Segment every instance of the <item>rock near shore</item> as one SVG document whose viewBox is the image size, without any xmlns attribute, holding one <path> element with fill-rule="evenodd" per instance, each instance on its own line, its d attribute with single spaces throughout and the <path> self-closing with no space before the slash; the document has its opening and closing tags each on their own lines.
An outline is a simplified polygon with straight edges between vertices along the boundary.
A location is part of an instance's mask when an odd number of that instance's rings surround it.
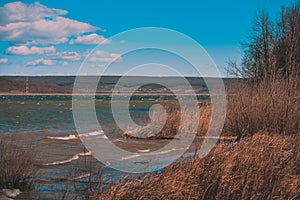
<svg viewBox="0 0 300 200">
<path fill-rule="evenodd" d="M 0 200 L 11 200 L 21 194 L 21 191 L 18 189 L 2 189 L 0 193 Z"/>
</svg>

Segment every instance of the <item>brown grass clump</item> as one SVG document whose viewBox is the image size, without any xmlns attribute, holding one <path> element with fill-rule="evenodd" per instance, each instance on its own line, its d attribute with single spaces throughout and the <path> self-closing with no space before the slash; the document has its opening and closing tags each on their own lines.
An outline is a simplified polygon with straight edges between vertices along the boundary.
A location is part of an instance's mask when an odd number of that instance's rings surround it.
<svg viewBox="0 0 300 200">
<path fill-rule="evenodd" d="M 135 180 L 115 185 L 105 194 L 102 194 L 98 199 L 296 199 L 300 197 L 300 137 L 273 135 L 259 133 L 250 138 L 245 139 L 238 143 L 222 144 L 218 146 L 207 156 L 203 159 L 195 158 L 189 161 L 180 161 L 167 167 L 162 173 L 154 174 L 149 177 L 139 180 Z"/>
<path fill-rule="evenodd" d="M 172 138 L 180 131 L 186 134 L 191 134 L 196 131 L 198 136 L 205 136 L 209 127 L 211 120 L 211 107 L 208 102 L 203 102 L 199 109 L 195 109 L 193 108 L 187 107 L 180 109 L 169 105 L 166 109 L 166 123 L 162 125 L 161 123 L 165 121 L 163 111 L 158 111 L 154 112 L 152 119 L 153 119 L 152 123 L 145 126 L 141 128 L 123 133 L 123 136 L 129 138 L 146 138 L 150 139 L 153 138 L 157 139 L 164 138 Z M 199 114 L 199 121 L 197 125 L 194 119 L 197 114 Z M 194 129 L 198 126 L 197 130 Z M 185 117 L 182 117 L 184 113 Z M 180 128 L 180 123 L 182 125 Z"/>
<path fill-rule="evenodd" d="M 211 105 L 208 103 L 204 103 L 200 108 L 200 116 L 198 128 L 197 133 L 198 136 L 205 136 L 207 132 L 211 122 Z"/>
<path fill-rule="evenodd" d="M 4 189 L 15 189 L 26 190 L 31 188 L 32 184 L 32 178 L 36 175 L 37 171 L 36 167 L 34 165 L 34 161 L 35 153 L 27 149 L 24 149 L 16 145 L 15 143 L 2 138 L 0 138 L 0 188 Z"/>
<path fill-rule="evenodd" d="M 179 129 L 182 112 L 186 112 L 187 108 L 183 109 L 183 111 L 180 110 L 177 105 L 170 104 L 165 107 L 164 110 L 160 109 L 161 110 L 155 110 L 152 114 L 151 120 L 147 122 L 148 123 L 144 126 L 140 128 L 134 130 L 130 130 L 125 132 L 122 134 L 124 137 L 131 138 L 155 139 L 169 138 L 173 138 L 175 136 Z M 190 124 L 185 124 L 183 125 L 187 126 Z"/>
</svg>

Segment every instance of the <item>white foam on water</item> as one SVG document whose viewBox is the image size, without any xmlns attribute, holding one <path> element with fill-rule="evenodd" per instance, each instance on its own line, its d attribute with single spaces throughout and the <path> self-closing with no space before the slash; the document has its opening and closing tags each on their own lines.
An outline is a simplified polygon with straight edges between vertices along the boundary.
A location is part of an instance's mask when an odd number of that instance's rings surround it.
<svg viewBox="0 0 300 200">
<path fill-rule="evenodd" d="M 81 153 L 75 154 L 75 155 L 68 159 L 60 161 L 50 162 L 52 163 L 48 163 L 42 164 L 45 166 L 61 165 L 64 164 L 69 163 L 75 160 L 79 159 L 80 156 L 89 156 L 93 154 L 90 152 L 83 152 Z"/>
<path fill-rule="evenodd" d="M 183 150 L 186 149 L 186 150 L 189 148 L 181 148 L 175 149 L 177 148 L 171 148 L 173 149 L 157 152 L 151 152 L 147 154 L 144 155 L 156 155 L 165 154 L 175 151 Z M 125 157 L 123 157 L 119 160 L 126 160 L 136 158 L 142 156 L 141 154 L 133 154 L 133 155 Z M 147 149 L 145 150 L 138 150 L 139 152 L 144 153 L 151 151 L 149 150 L 151 149 Z"/>
<path fill-rule="evenodd" d="M 141 149 L 139 150 L 138 151 L 138 152 L 143 153 L 151 152 L 150 151 L 150 149 Z"/>
<path fill-rule="evenodd" d="M 58 140 L 69 140 L 76 139 L 79 137 L 76 135 L 69 135 L 69 136 L 55 137 L 50 136 L 46 137 L 49 139 Z"/>
<path fill-rule="evenodd" d="M 119 160 L 126 160 L 138 157 L 141 156 L 139 154 L 135 154 L 130 156 L 124 157 L 123 157 Z"/>
<path fill-rule="evenodd" d="M 54 136 L 47 136 L 48 139 L 57 140 L 70 140 L 79 139 L 81 137 L 98 136 L 97 138 L 106 139 L 108 139 L 106 135 L 105 135 L 103 131 L 93 131 L 93 132 L 82 134 L 74 135 L 74 134 L 66 136 L 52 137 Z"/>
<path fill-rule="evenodd" d="M 100 131 L 94 131 L 89 133 L 81 134 L 77 135 L 80 137 L 97 136 L 101 136 L 102 137 L 98 137 L 96 138 L 108 139 L 102 130 Z"/>
<path fill-rule="evenodd" d="M 72 180 L 76 180 L 89 177 L 91 176 L 91 173 L 86 173 L 88 174 L 84 174 L 79 176 L 74 177 Z"/>
<path fill-rule="evenodd" d="M 125 141 L 120 139 L 116 139 L 111 142 L 125 142 Z"/>
</svg>

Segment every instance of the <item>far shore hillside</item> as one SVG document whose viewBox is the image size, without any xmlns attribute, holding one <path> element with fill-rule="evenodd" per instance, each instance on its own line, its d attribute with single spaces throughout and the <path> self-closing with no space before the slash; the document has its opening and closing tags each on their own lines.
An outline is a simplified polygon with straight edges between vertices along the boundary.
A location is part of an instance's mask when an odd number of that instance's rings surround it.
<svg viewBox="0 0 300 200">
<path fill-rule="evenodd" d="M 73 90 L 73 86 L 75 81 L 75 76 L 9 76 L 0 76 L 0 95 L 9 95 L 14 94 L 18 95 L 29 94 L 71 94 Z M 157 79 L 163 79 L 170 84 L 174 86 L 171 88 L 181 93 L 188 93 L 187 89 L 183 86 L 176 84 L 177 77 L 142 77 L 145 82 L 153 82 L 153 84 L 147 84 L 140 88 L 134 93 L 141 94 L 170 94 L 170 91 L 162 86 L 155 83 Z M 113 91 L 114 87 L 120 78 L 119 76 L 103 76 L 98 84 L 97 93 L 102 94 L 109 94 Z M 193 88 L 195 93 L 200 94 L 207 94 L 208 90 L 203 78 L 195 77 L 187 77 L 187 79 Z M 224 84 L 226 85 L 235 80 L 235 78 L 223 78 Z M 131 85 L 125 85 L 122 92 L 123 93 L 131 92 L 129 87 Z M 137 83 L 141 81 L 141 77 L 133 77 L 129 77 L 132 79 L 136 79 Z M 83 77 L 88 80 L 96 77 L 87 77 Z M 87 91 L 89 88 L 87 85 Z"/>
</svg>

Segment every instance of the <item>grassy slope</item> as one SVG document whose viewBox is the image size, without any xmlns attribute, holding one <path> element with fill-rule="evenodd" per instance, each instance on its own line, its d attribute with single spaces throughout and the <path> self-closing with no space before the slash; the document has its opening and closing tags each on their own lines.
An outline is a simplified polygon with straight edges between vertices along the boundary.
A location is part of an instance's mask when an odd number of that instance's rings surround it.
<svg viewBox="0 0 300 200">
<path fill-rule="evenodd" d="M 275 134 L 271 136 L 266 134 L 258 133 L 251 138 L 245 139 L 237 143 L 225 144 L 221 144 L 214 149 L 210 154 L 203 159 L 196 158 L 187 162 L 181 161 L 166 168 L 162 173 L 154 174 L 147 178 L 140 180 L 135 180 L 121 184 L 115 185 L 108 193 L 100 195 L 99 199 L 251 199 L 296 199 L 300 198 L 300 138 L 296 136 L 282 136 Z"/>
</svg>

